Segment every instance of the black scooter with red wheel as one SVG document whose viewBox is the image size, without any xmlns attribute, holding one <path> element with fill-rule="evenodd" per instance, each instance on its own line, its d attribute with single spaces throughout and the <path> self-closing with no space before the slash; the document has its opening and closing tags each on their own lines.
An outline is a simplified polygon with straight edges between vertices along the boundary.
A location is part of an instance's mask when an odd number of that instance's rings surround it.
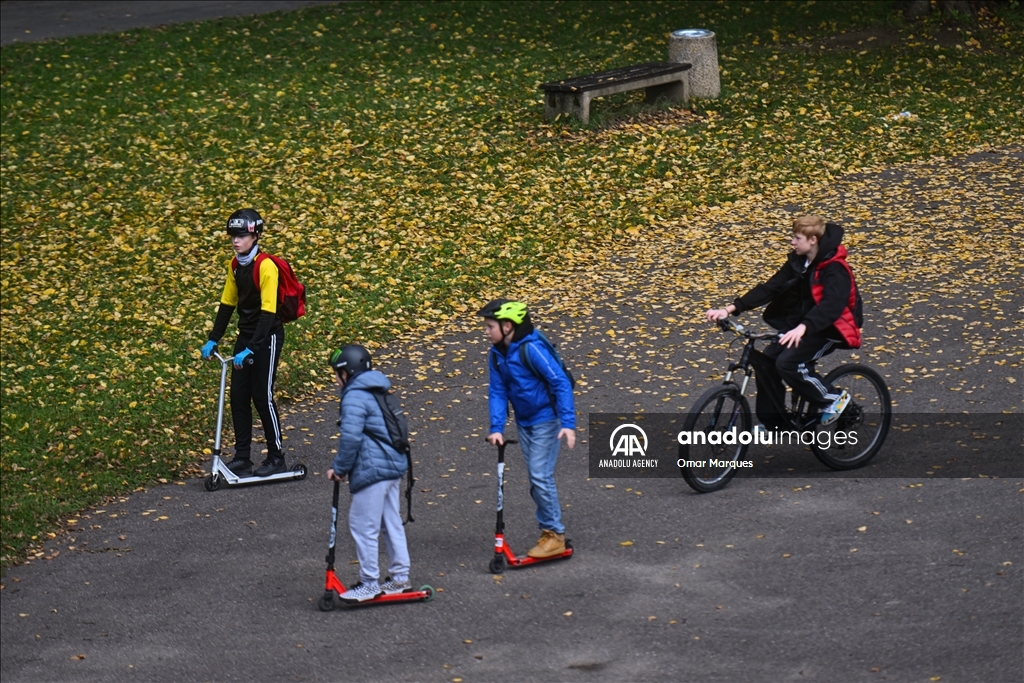
<svg viewBox="0 0 1024 683">
<path fill-rule="evenodd" d="M 503 505 L 504 471 L 505 467 L 504 454 L 507 445 L 519 443 L 515 440 L 505 440 L 497 446 L 498 452 L 497 479 L 497 515 L 494 550 L 494 555 L 490 562 L 489 567 L 492 574 L 502 574 L 506 567 L 515 568 L 551 561 L 568 559 L 573 556 L 574 551 L 570 541 L 566 539 L 564 552 L 546 558 L 535 558 L 528 556 L 519 557 L 515 555 L 506 542 L 504 534 Z"/>
<path fill-rule="evenodd" d="M 327 566 L 326 575 L 325 593 L 318 603 L 319 610 L 327 612 L 335 608 L 335 595 L 340 596 L 346 592 L 346 588 L 336 574 L 335 569 L 335 548 L 336 540 L 340 482 L 335 479 L 334 484 L 332 502 L 332 519 L 328 553 L 326 557 Z M 417 590 L 410 589 L 400 593 L 384 594 L 372 599 L 357 603 L 349 603 L 353 606 L 363 606 L 384 603 L 418 601 L 431 601 L 434 596 L 434 589 L 428 585 L 423 585 Z"/>
</svg>

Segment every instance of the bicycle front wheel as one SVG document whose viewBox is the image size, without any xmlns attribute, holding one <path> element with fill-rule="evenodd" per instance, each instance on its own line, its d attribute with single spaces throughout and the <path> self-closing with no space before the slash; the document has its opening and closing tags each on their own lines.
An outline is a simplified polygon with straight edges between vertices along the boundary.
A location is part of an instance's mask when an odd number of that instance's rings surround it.
<svg viewBox="0 0 1024 683">
<path fill-rule="evenodd" d="M 690 443 L 679 445 L 680 470 L 684 479 L 691 488 L 700 493 L 712 492 L 724 488 L 737 472 L 735 466 L 728 463 L 742 459 L 750 444 L 740 444 L 735 437 L 741 432 L 748 432 L 751 427 L 751 412 L 749 404 L 735 385 L 727 384 L 710 390 L 700 397 L 684 424 L 684 430 L 688 432 Z M 730 443 L 723 443 L 726 433 L 731 433 Z"/>
<path fill-rule="evenodd" d="M 816 457 L 825 465 L 836 470 L 849 470 L 865 466 L 882 447 L 890 427 L 892 417 L 890 393 L 881 375 L 869 367 L 857 364 L 848 364 L 836 368 L 825 377 L 825 381 L 840 391 L 846 389 L 852 399 L 837 421 L 827 426 L 818 426 L 813 451 Z"/>
</svg>

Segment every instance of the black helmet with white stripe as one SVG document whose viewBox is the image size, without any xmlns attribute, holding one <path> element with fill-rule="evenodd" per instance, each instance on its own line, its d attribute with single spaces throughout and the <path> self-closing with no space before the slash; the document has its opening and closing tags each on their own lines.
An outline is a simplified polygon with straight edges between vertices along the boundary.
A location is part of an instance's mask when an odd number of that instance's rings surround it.
<svg viewBox="0 0 1024 683">
<path fill-rule="evenodd" d="M 229 236 L 235 236 L 252 235 L 258 239 L 262 233 L 264 228 L 264 222 L 261 216 L 255 209 L 250 208 L 246 208 L 234 212 L 228 219 L 226 230 Z"/>
</svg>

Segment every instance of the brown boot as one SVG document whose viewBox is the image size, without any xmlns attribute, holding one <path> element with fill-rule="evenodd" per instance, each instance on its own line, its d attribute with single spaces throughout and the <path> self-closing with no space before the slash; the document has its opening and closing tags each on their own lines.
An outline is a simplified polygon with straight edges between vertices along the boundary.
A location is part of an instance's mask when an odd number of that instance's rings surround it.
<svg viewBox="0 0 1024 683">
<path fill-rule="evenodd" d="M 565 540 L 565 533 L 558 534 L 552 531 L 544 529 L 536 545 L 527 552 L 528 556 L 537 559 L 541 559 L 560 555 L 566 551 Z"/>
</svg>

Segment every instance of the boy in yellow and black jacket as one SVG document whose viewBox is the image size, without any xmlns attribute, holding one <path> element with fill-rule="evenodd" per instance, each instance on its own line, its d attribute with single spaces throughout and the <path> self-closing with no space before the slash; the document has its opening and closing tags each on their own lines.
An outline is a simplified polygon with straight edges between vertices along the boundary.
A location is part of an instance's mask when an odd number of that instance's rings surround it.
<svg viewBox="0 0 1024 683">
<path fill-rule="evenodd" d="M 285 471 L 286 465 L 282 450 L 281 430 L 277 408 L 273 396 L 273 386 L 284 340 L 284 326 L 277 314 L 279 271 L 273 260 L 260 252 L 258 242 L 264 227 L 264 221 L 255 209 L 248 208 L 237 211 L 230 216 L 227 227 L 236 256 L 230 261 L 218 312 L 209 339 L 201 350 L 202 358 L 209 359 L 225 332 L 236 307 L 239 315 L 238 333 L 233 352 L 234 358 L 230 395 L 231 410 L 235 436 L 235 456 L 226 466 L 240 476 L 267 476 Z M 268 447 L 268 456 L 254 472 L 251 457 L 252 425 L 252 407 L 254 403 L 263 425 Z"/>
</svg>

